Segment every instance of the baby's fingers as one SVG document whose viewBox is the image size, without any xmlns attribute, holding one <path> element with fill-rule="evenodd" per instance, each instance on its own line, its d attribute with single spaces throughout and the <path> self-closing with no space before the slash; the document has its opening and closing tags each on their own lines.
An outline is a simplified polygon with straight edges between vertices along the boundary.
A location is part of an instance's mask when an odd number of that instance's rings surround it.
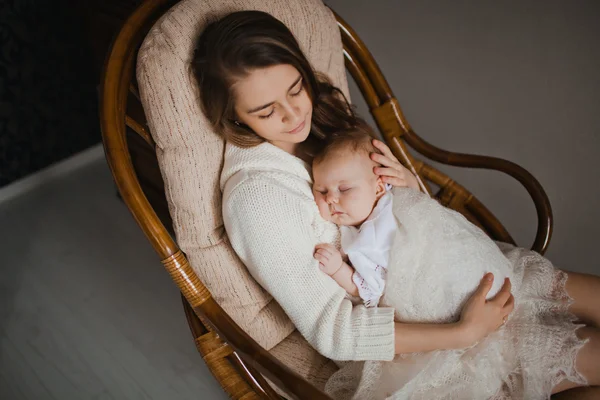
<svg viewBox="0 0 600 400">
<path fill-rule="evenodd" d="M 330 251 L 334 251 L 336 250 L 334 246 L 328 243 L 321 243 L 316 246 L 316 248 L 321 249 L 329 250 Z"/>
<path fill-rule="evenodd" d="M 314 257 L 314 258 L 320 261 L 328 261 L 329 259 L 329 253 L 326 251 L 322 249 L 319 249 L 315 252 Z"/>
</svg>

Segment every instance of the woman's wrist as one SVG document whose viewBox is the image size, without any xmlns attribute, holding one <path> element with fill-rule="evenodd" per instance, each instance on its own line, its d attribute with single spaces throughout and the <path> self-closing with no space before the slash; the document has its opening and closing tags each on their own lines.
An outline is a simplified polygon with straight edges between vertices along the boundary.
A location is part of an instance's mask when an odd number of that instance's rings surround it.
<svg viewBox="0 0 600 400">
<path fill-rule="evenodd" d="M 458 322 L 450 324 L 453 325 L 452 329 L 456 338 L 457 342 L 457 348 L 464 348 L 469 347 L 475 344 L 480 338 L 473 329 L 462 321 L 458 321 Z"/>
</svg>

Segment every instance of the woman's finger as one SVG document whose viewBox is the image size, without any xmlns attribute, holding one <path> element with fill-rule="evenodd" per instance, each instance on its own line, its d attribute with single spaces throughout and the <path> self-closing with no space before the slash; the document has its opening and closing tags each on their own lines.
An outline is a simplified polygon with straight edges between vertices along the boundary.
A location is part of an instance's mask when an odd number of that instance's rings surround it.
<svg viewBox="0 0 600 400">
<path fill-rule="evenodd" d="M 494 280 L 493 274 L 489 273 L 488 273 L 486 274 L 485 274 L 481 281 L 479 286 L 474 294 L 474 296 L 478 296 L 483 298 L 485 300 L 486 297 L 493 284 L 493 280 Z"/>
<path fill-rule="evenodd" d="M 372 144 L 379 150 L 387 157 L 393 161 L 398 162 L 397 158 L 394 155 L 389 147 L 383 142 L 376 139 L 373 139 Z"/>
<path fill-rule="evenodd" d="M 510 292 L 509 292 L 502 291 L 498 292 L 494 298 L 490 300 L 492 302 L 501 307 L 503 307 L 508 301 L 512 295 Z"/>
<path fill-rule="evenodd" d="M 501 289 L 491 301 L 492 301 L 502 306 L 507 302 L 512 295 L 511 292 L 512 285 L 510 281 L 510 279 L 506 278 L 504 283 Z"/>
<path fill-rule="evenodd" d="M 374 167 L 374 173 L 377 175 L 381 176 L 398 177 L 403 177 L 400 175 L 403 175 L 401 171 L 395 168 L 387 167 Z"/>
<path fill-rule="evenodd" d="M 514 297 L 515 296 L 511 295 L 505 304 L 503 308 L 503 310 L 505 314 L 506 315 L 510 314 L 513 311 L 514 307 Z"/>
<path fill-rule="evenodd" d="M 384 155 L 376 153 L 371 153 L 371 159 L 377 163 L 387 167 L 397 168 L 401 165 L 398 160 L 394 157 L 393 156 L 391 157 Z"/>
<path fill-rule="evenodd" d="M 389 184 L 395 187 L 408 187 L 408 184 L 405 179 L 401 178 L 395 177 L 382 176 L 381 178 L 384 183 Z"/>
<path fill-rule="evenodd" d="M 503 285 L 500 291 L 502 292 L 506 292 L 510 293 L 512 288 L 512 284 L 510 280 L 510 278 L 505 278 L 504 284 Z"/>
</svg>

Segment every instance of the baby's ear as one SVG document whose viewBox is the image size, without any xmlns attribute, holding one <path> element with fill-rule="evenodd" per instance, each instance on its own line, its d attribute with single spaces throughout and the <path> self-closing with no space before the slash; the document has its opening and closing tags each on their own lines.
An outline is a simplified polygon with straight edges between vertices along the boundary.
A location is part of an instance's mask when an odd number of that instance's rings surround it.
<svg viewBox="0 0 600 400">
<path fill-rule="evenodd" d="M 386 191 L 386 185 L 383 181 L 381 177 L 382 176 L 378 176 L 376 182 L 376 194 L 377 198 L 380 198 Z"/>
</svg>

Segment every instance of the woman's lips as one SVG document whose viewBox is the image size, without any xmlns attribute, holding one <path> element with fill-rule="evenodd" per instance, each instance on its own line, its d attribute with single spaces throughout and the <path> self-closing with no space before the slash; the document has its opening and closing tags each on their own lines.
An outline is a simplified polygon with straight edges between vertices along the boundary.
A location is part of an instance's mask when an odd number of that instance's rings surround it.
<svg viewBox="0 0 600 400">
<path fill-rule="evenodd" d="M 292 130 L 287 132 L 288 133 L 290 134 L 294 134 L 299 132 L 304 128 L 306 120 L 306 117 L 297 127 Z"/>
</svg>

